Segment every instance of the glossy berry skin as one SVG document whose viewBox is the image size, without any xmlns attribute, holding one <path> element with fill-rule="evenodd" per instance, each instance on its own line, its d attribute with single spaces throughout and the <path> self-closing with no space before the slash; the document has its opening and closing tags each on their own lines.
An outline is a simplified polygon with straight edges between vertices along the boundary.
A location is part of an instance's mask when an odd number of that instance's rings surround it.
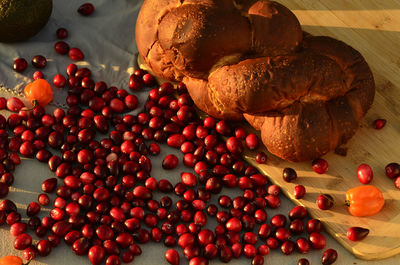
<svg viewBox="0 0 400 265">
<path fill-rule="evenodd" d="M 180 261 L 180 259 L 179 255 L 177 251 L 173 249 L 170 249 L 165 252 L 165 258 L 169 264 L 170 263 L 172 265 L 179 265 Z"/>
<path fill-rule="evenodd" d="M 77 12 L 83 16 L 87 16 L 91 15 L 94 11 L 95 9 L 93 5 L 94 4 L 89 3 L 85 3 L 83 4 L 78 8 Z"/>
<path fill-rule="evenodd" d="M 72 48 L 71 48 L 68 53 L 70 58 L 73 60 L 78 61 L 82 61 L 84 59 L 84 55 L 82 51 L 78 48 L 74 48 L 76 47 Z"/>
<path fill-rule="evenodd" d="M 323 174 L 327 172 L 328 168 L 328 162 L 325 160 L 321 158 L 317 158 L 319 159 L 314 159 L 312 162 L 312 168 L 314 171 L 315 172 L 319 174 Z"/>
<path fill-rule="evenodd" d="M 396 177 L 400 176 L 400 164 L 393 162 L 394 163 L 389 163 L 385 168 L 385 173 L 388 178 L 393 179 L 398 178 Z"/>
<path fill-rule="evenodd" d="M 93 246 L 89 249 L 88 256 L 88 257 L 90 261 L 93 265 L 98 265 L 102 263 L 105 257 L 105 249 L 100 246 Z"/>
<path fill-rule="evenodd" d="M 32 58 L 32 64 L 35 68 L 39 68 L 40 69 L 45 68 L 47 64 L 47 60 L 44 56 L 40 55 L 37 55 Z"/>
<path fill-rule="evenodd" d="M 68 37 L 68 30 L 64 28 L 58 28 L 56 32 L 56 35 L 58 39 L 64 39 Z"/>
<path fill-rule="evenodd" d="M 357 176 L 359 180 L 362 184 L 368 184 L 372 181 L 373 177 L 373 172 L 370 166 L 366 164 L 362 164 L 358 166 L 357 171 Z"/>
<path fill-rule="evenodd" d="M 292 241 L 288 240 L 284 242 L 281 246 L 281 250 L 283 254 L 288 255 L 292 254 L 293 253 L 295 248 L 295 244 Z"/>
<path fill-rule="evenodd" d="M 337 251 L 333 249 L 327 249 L 323 254 L 321 260 L 322 264 L 325 265 L 330 265 L 336 262 L 336 261 L 338 257 Z"/>
<path fill-rule="evenodd" d="M 347 236 L 349 240 L 354 241 L 359 241 L 365 238 L 369 233 L 369 229 L 368 229 L 361 227 L 350 227 L 347 232 Z"/>
<path fill-rule="evenodd" d="M 316 202 L 318 207 L 322 210 L 327 210 L 333 207 L 334 203 L 334 200 L 332 196 L 328 194 L 322 194 L 318 196 Z"/>
<path fill-rule="evenodd" d="M 386 122 L 386 119 L 376 119 L 375 121 L 374 119 L 373 126 L 374 128 L 378 130 L 382 129 L 386 124 L 387 120 Z"/>
<path fill-rule="evenodd" d="M 301 258 L 300 260 L 299 258 L 297 265 L 310 265 L 310 262 L 305 258 Z"/>
<path fill-rule="evenodd" d="M 13 66 L 14 71 L 18 72 L 22 72 L 26 69 L 28 64 L 26 60 L 23 58 L 19 58 L 15 60 Z"/>
<path fill-rule="evenodd" d="M 283 179 L 287 182 L 291 182 L 297 179 L 297 175 L 296 171 L 292 168 L 285 168 L 283 171 Z"/>
<path fill-rule="evenodd" d="M 299 185 L 295 186 L 294 190 L 293 195 L 296 199 L 301 199 L 305 196 L 306 192 L 306 188 L 302 185 Z"/>
<path fill-rule="evenodd" d="M 177 167 L 179 161 L 178 160 L 177 156 L 173 155 L 174 154 L 169 154 L 163 159 L 162 166 L 163 168 L 168 170 L 173 169 Z"/>
<path fill-rule="evenodd" d="M 317 249 L 321 249 L 325 248 L 326 244 L 326 240 L 324 236 L 321 234 L 317 232 L 310 233 L 309 240 L 311 244 L 312 248 Z"/>
</svg>

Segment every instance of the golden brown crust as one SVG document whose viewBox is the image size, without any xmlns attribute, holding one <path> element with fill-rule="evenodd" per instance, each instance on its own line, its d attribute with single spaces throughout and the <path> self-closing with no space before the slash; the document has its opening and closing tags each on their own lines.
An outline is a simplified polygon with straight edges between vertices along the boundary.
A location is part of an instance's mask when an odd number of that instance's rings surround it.
<svg viewBox="0 0 400 265">
<path fill-rule="evenodd" d="M 186 83 L 189 93 L 198 107 L 210 115 L 220 119 L 239 120 L 244 118 L 255 128 L 261 131 L 262 141 L 271 153 L 289 161 L 303 161 L 318 157 L 346 142 L 354 135 L 361 119 L 369 109 L 374 99 L 375 87 L 373 76 L 369 67 L 360 53 L 344 43 L 329 37 L 311 35 L 302 31 L 299 22 L 291 11 L 276 2 L 265 0 L 146 0 L 139 15 L 136 30 L 136 36 L 139 52 L 151 69 L 159 76 L 172 81 L 180 80 Z"/>
</svg>

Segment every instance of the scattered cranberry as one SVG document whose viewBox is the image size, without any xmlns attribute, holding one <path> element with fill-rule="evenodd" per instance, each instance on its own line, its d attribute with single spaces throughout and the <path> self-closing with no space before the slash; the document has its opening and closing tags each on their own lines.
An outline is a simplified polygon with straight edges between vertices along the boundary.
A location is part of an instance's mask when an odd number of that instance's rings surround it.
<svg viewBox="0 0 400 265">
<path fill-rule="evenodd" d="M 385 167 L 385 172 L 387 177 L 391 179 L 394 179 L 400 176 L 400 164 L 394 162 L 389 164 Z"/>
<path fill-rule="evenodd" d="M 281 250 L 283 254 L 288 255 L 292 254 L 293 253 L 295 248 L 295 244 L 292 241 L 288 240 L 284 242 L 283 243 L 281 246 Z"/>
<path fill-rule="evenodd" d="M 299 258 L 297 265 L 309 265 L 310 264 L 308 260 L 305 258 L 301 258 L 300 260 Z"/>
<path fill-rule="evenodd" d="M 321 158 L 317 158 L 319 159 L 314 159 L 312 162 L 312 168 L 314 171 L 315 172 L 319 174 L 323 174 L 327 172 L 328 168 L 328 162 L 325 160 Z"/>
<path fill-rule="evenodd" d="M 56 35 L 58 39 L 64 39 L 68 37 L 68 33 L 67 29 L 63 28 L 58 28 L 56 32 Z"/>
<path fill-rule="evenodd" d="M 322 264 L 325 265 L 330 265 L 334 263 L 337 259 L 338 255 L 336 250 L 332 249 L 327 249 L 323 254 L 321 260 Z"/>
<path fill-rule="evenodd" d="M 296 199 L 301 199 L 305 196 L 306 192 L 306 190 L 304 186 L 302 185 L 298 185 L 294 187 L 294 192 L 293 194 Z"/>
<path fill-rule="evenodd" d="M 61 41 L 57 41 L 59 42 L 56 42 L 54 46 L 54 50 L 59 54 L 65 55 L 66 53 L 67 55 L 70 49 L 70 47 L 67 42 Z"/>
<path fill-rule="evenodd" d="M 327 210 L 333 207 L 334 203 L 334 200 L 332 196 L 328 194 L 322 194 L 318 196 L 316 202 L 318 207 L 322 210 Z"/>
<path fill-rule="evenodd" d="M 7 109 L 13 112 L 18 112 L 26 105 L 18 98 L 14 97 L 10 97 L 7 101 L 7 103 L 6 105 Z"/>
<path fill-rule="evenodd" d="M 94 4 L 89 3 L 85 3 L 83 4 L 78 8 L 77 12 L 84 16 L 88 16 L 92 14 L 93 13 L 95 9 L 93 5 Z"/>
<path fill-rule="evenodd" d="M 375 121 L 374 119 L 373 126 L 374 128 L 378 130 L 382 129 L 385 125 L 387 121 L 384 119 L 376 119 Z"/>
<path fill-rule="evenodd" d="M 326 240 L 324 236 L 321 234 L 317 232 L 314 232 L 310 234 L 309 239 L 310 242 L 312 247 L 315 249 L 321 249 L 325 248 L 326 244 Z"/>
<path fill-rule="evenodd" d="M 287 182 L 291 182 L 297 179 L 297 174 L 295 170 L 291 168 L 285 168 L 283 171 L 283 179 Z"/>
<path fill-rule="evenodd" d="M 44 74 L 40 71 L 35 71 L 32 77 L 33 77 L 34 80 L 41 79 L 45 78 L 44 77 Z"/>
<path fill-rule="evenodd" d="M 177 156 L 173 155 L 174 154 L 169 154 L 163 159 L 162 166 L 163 168 L 168 170 L 176 168 L 178 164 L 178 160 Z"/>
<path fill-rule="evenodd" d="M 265 164 L 267 161 L 267 155 L 263 152 L 258 152 L 256 155 L 255 159 L 258 164 Z"/>
<path fill-rule="evenodd" d="M 165 252 L 165 258 L 170 264 L 175 265 L 179 265 L 180 261 L 180 259 L 179 255 L 177 251 L 173 249 L 170 249 Z"/>
<path fill-rule="evenodd" d="M 84 59 L 84 55 L 82 51 L 78 48 L 71 48 L 68 53 L 70 58 L 73 60 L 78 61 L 82 61 Z"/>
<path fill-rule="evenodd" d="M 53 83 L 56 87 L 61 88 L 63 88 L 64 87 L 66 83 L 66 79 L 63 75 L 59 74 L 55 75 L 53 79 Z"/>
<path fill-rule="evenodd" d="M 371 182 L 373 178 L 373 172 L 370 166 L 366 164 L 360 164 L 357 169 L 357 176 L 359 180 L 362 184 L 367 184 Z"/>
<path fill-rule="evenodd" d="M 361 227 L 350 227 L 347 232 L 347 236 L 349 240 L 354 241 L 359 241 L 365 238 L 369 233 L 369 229 L 368 229 Z"/>
<path fill-rule="evenodd" d="M 40 69 L 45 68 L 47 64 L 47 60 L 44 56 L 40 55 L 37 55 L 32 58 L 32 64 L 35 68 L 39 68 Z"/>
<path fill-rule="evenodd" d="M 17 72 L 22 72 L 26 69 L 28 64 L 27 65 L 27 61 L 23 58 L 19 58 L 15 60 L 13 65 L 13 69 Z"/>
</svg>

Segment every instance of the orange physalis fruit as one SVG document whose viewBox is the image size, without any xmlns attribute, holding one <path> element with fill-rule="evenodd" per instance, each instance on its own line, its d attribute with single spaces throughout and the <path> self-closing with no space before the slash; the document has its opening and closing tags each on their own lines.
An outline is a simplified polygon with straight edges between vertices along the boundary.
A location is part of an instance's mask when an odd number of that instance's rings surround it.
<svg viewBox="0 0 400 265">
<path fill-rule="evenodd" d="M 23 264 L 23 260 L 19 257 L 10 255 L 11 256 L 7 256 L 0 258 L 0 265 L 21 265 Z"/>
<path fill-rule="evenodd" d="M 53 92 L 51 88 L 51 86 L 46 80 L 42 79 L 38 79 L 33 82 L 27 85 L 24 90 L 25 95 L 33 105 L 37 105 L 38 104 L 42 106 L 46 106 L 48 103 L 52 101 L 53 97 Z"/>
</svg>

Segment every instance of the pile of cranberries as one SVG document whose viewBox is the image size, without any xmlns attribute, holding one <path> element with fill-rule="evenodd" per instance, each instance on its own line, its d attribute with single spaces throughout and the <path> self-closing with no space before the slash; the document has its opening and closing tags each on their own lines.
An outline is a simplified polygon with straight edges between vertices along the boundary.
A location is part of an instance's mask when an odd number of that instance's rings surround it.
<svg viewBox="0 0 400 265">
<path fill-rule="evenodd" d="M 78 255 L 88 255 L 92 264 L 115 264 L 128 263 L 141 253 L 140 245 L 150 241 L 163 243 L 170 248 L 178 246 L 191 265 L 208 264 L 208 260 L 219 259 L 224 262 L 244 256 L 250 259 L 254 265 L 264 264 L 264 258 L 271 249 L 278 249 L 287 256 L 296 250 L 301 253 L 307 253 L 312 249 L 324 249 L 326 244 L 319 221 L 314 219 L 304 222 L 307 215 L 306 208 L 299 206 L 294 207 L 287 216 L 279 214 L 268 219 L 267 209 L 280 207 L 279 186 L 269 185 L 267 177 L 243 161 L 240 155 L 247 148 L 253 150 L 259 146 L 259 139 L 255 134 L 249 134 L 241 127 L 233 128 L 225 121 L 218 121 L 210 117 L 202 120 L 197 116 L 193 103 L 183 83 L 178 84 L 176 88 L 168 82 L 151 89 L 143 111 L 136 115 L 127 114 L 138 107 L 138 98 L 126 90 L 107 86 L 106 82 L 94 82 L 91 78 L 91 70 L 71 64 L 67 67 L 68 110 L 57 109 L 47 114 L 42 106 L 36 106 L 31 110 L 27 110 L 18 98 L 0 99 L 0 110 L 5 108 L 14 112 L 7 119 L 0 114 L 0 175 L 0 197 L 4 198 L 8 193 L 8 187 L 13 184 L 13 169 L 20 164 L 20 155 L 36 159 L 47 164 L 56 176 L 46 180 L 41 184 L 42 191 L 37 200 L 29 204 L 26 211 L 29 220 L 25 223 L 12 200 L 5 200 L 0 203 L 0 223 L 6 223 L 11 226 L 11 232 L 15 237 L 14 248 L 24 251 L 24 257 L 29 260 L 37 255 L 46 256 L 63 240 Z M 159 155 L 162 142 L 183 152 L 183 165 L 194 169 L 194 173 L 182 171 L 180 183 L 172 183 L 166 179 L 157 179 L 151 176 L 152 162 L 151 157 Z M 130 78 L 129 87 L 133 91 L 155 86 L 155 78 L 139 68 Z M 171 154 L 164 157 L 162 167 L 166 170 L 176 168 L 179 163 L 177 156 Z M 165 253 L 166 260 L 172 264 L 179 264 L 180 257 L 176 250 L 172 249 Z M 223 187 L 241 189 L 241 194 L 233 198 L 220 194 Z M 53 205 L 49 215 L 41 219 L 37 215 L 43 206 Z M 206 228 L 209 218 L 215 218 L 218 224 L 213 230 Z M 33 231 L 40 240 L 35 245 L 27 230 Z M 153 198 L 154 192 L 165 194 L 159 201 Z M 287 178 L 293 180 L 293 170 L 287 169 Z M 47 193 L 56 193 L 56 198 L 52 203 Z M 216 195 L 218 206 L 209 202 Z M 303 197 L 305 192 L 300 186 L 297 192 Z M 55 154 L 54 150 L 61 150 L 60 156 Z M 220 135 L 228 138 L 225 144 Z M 307 237 L 299 236 L 307 230 Z M 303 258 L 298 264 L 307 264 Z"/>
</svg>

